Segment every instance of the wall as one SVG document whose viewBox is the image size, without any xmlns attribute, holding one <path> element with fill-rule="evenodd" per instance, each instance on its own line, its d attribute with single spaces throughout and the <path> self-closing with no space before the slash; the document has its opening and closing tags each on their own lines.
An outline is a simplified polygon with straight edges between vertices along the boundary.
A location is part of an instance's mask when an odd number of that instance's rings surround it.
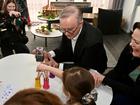
<svg viewBox="0 0 140 105">
<path fill-rule="evenodd" d="M 123 28 L 124 31 L 128 33 L 129 33 L 131 29 L 133 24 L 134 18 L 137 18 L 135 17 L 136 9 L 137 6 L 140 2 L 139 0 L 126 0 L 124 1 L 123 12 L 123 18 L 125 19 L 126 23 Z"/>
<path fill-rule="evenodd" d="M 42 7 L 46 5 L 47 4 L 47 0 L 41 0 L 41 2 L 38 1 L 40 0 L 27 0 L 28 7 L 30 18 L 32 22 L 40 21 L 39 19 L 38 21 L 37 15 L 38 17 L 38 12 L 42 10 Z"/>
<path fill-rule="evenodd" d="M 140 5 L 136 7 L 136 11 L 135 14 L 131 28 L 132 29 L 135 22 L 140 22 Z"/>
</svg>

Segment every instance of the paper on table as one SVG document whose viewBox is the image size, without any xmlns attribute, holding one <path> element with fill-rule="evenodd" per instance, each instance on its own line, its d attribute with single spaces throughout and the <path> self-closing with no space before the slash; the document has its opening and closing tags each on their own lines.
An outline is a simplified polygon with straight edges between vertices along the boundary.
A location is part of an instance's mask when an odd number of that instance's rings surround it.
<svg viewBox="0 0 140 105">
<path fill-rule="evenodd" d="M 17 92 L 17 90 L 14 85 L 13 85 L 9 83 L 4 82 L 0 83 L 0 105 L 2 105 L 9 99 Z"/>
</svg>

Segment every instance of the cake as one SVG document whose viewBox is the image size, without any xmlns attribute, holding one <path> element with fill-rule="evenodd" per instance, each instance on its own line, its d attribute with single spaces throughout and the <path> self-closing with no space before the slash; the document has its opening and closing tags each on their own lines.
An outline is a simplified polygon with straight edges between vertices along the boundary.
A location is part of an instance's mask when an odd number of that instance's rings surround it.
<svg viewBox="0 0 140 105">
<path fill-rule="evenodd" d="M 49 19 L 56 19 L 54 18 L 58 17 L 57 11 L 54 6 L 48 5 L 44 6 L 42 9 L 42 13 L 43 17 L 47 17 Z"/>
</svg>

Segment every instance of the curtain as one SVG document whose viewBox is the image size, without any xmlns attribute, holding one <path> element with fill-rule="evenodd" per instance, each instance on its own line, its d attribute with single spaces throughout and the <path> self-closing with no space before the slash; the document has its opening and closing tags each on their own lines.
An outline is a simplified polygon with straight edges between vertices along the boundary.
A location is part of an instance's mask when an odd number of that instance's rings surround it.
<svg viewBox="0 0 140 105">
<path fill-rule="evenodd" d="M 18 8 L 22 16 L 25 16 L 27 19 L 29 15 L 28 10 L 27 4 L 26 0 L 16 0 L 16 2 L 18 6 Z"/>
<path fill-rule="evenodd" d="M 28 21 L 28 25 L 30 25 L 30 19 L 28 10 L 27 1 L 25 0 L 16 0 L 16 2 L 18 6 L 18 8 L 22 16 L 24 16 Z"/>
<path fill-rule="evenodd" d="M 113 0 L 112 7 L 112 9 L 116 10 L 124 8 L 123 7 L 124 0 Z"/>
<path fill-rule="evenodd" d="M 40 12 L 41 11 L 43 6 L 47 5 L 48 0 L 27 0 L 28 7 L 29 11 L 30 19 L 31 17 L 31 22 L 37 22 L 41 20 L 38 20 L 37 15 L 38 17 L 38 12 Z"/>
</svg>

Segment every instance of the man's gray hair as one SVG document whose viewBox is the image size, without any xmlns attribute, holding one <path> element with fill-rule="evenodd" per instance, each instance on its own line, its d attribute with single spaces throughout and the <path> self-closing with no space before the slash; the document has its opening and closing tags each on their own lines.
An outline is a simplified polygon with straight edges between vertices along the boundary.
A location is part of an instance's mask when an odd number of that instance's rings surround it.
<svg viewBox="0 0 140 105">
<path fill-rule="evenodd" d="M 65 7 L 62 11 L 59 16 L 60 19 L 67 18 L 71 16 L 75 16 L 80 22 L 83 18 L 82 14 L 80 10 L 77 6 L 73 5 L 68 5 L 70 6 Z"/>
</svg>

